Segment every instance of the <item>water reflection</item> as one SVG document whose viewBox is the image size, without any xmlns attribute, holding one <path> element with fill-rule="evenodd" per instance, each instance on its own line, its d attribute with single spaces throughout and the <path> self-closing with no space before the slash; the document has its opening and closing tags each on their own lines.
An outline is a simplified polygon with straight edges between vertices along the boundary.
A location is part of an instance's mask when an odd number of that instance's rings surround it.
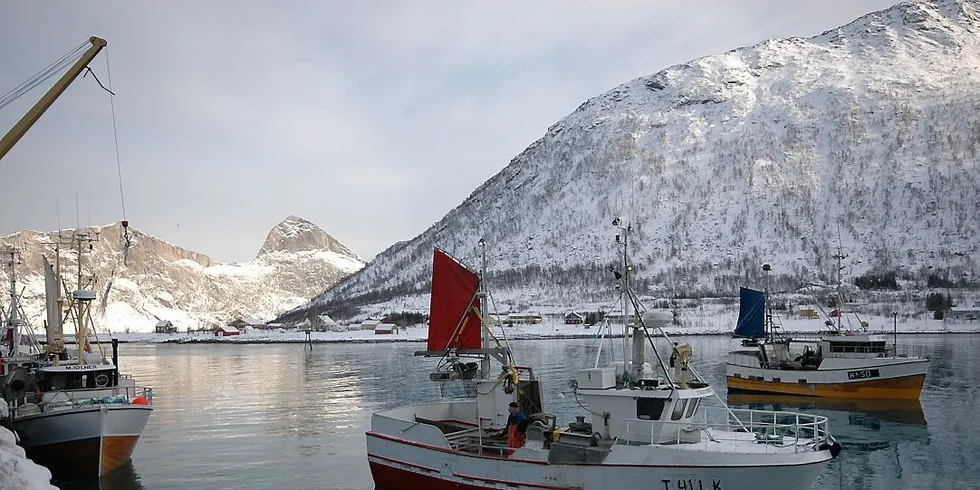
<svg viewBox="0 0 980 490">
<path fill-rule="evenodd" d="M 930 443 L 928 429 L 921 403 L 917 400 L 860 400 L 757 394 L 730 393 L 727 401 L 732 407 L 771 410 L 781 410 L 822 415 L 828 418 L 830 432 L 844 449 L 821 476 L 814 488 L 910 488 L 911 483 L 903 479 L 908 467 L 917 468 L 917 460 Z"/>
<path fill-rule="evenodd" d="M 56 486 L 63 488 L 70 488 L 74 490 L 140 490 L 145 489 L 135 468 L 131 460 L 111 473 L 103 476 L 101 479 L 97 478 L 75 478 L 53 479 L 52 483 Z"/>
<path fill-rule="evenodd" d="M 132 488 L 206 490 L 223 487 L 244 490 L 341 488 L 351 490 L 371 490 L 373 486 L 367 464 L 364 432 L 369 428 L 372 413 L 389 408 L 439 399 L 443 387 L 427 378 L 438 360 L 412 356 L 421 344 L 316 344 L 312 352 L 300 345 L 127 345 L 120 349 L 122 366 L 142 384 L 155 388 L 155 410 L 132 457 L 140 472 L 138 477 L 132 468 L 111 480 L 56 485 L 65 490 L 97 488 L 127 489 Z M 690 343 L 695 351 L 696 367 L 723 400 L 741 407 L 758 406 L 816 413 L 831 416 L 830 429 L 845 449 L 820 476 L 813 489 L 866 490 L 979 488 L 980 473 L 974 459 L 980 446 L 975 426 L 975 407 L 980 405 L 980 335 L 908 335 L 907 342 L 929 350 L 930 364 L 920 404 L 789 397 L 726 395 L 725 359 L 734 342 L 726 336 L 678 337 L 672 340 Z M 546 411 L 557 415 L 562 426 L 574 420 L 574 415 L 587 413 L 567 384 L 580 368 L 593 365 L 597 352 L 593 339 L 517 341 L 512 344 L 517 362 L 532 366 L 541 382 Z M 621 359 L 622 339 L 615 339 L 616 357 Z"/>
<path fill-rule="evenodd" d="M 921 403 L 917 400 L 844 399 L 839 399 L 824 397 L 804 397 L 800 396 L 745 393 L 728 393 L 728 403 L 733 406 L 748 408 L 799 411 L 845 412 L 851 414 L 864 414 L 868 420 L 896 422 L 901 424 L 926 426 L 926 422 Z"/>
</svg>

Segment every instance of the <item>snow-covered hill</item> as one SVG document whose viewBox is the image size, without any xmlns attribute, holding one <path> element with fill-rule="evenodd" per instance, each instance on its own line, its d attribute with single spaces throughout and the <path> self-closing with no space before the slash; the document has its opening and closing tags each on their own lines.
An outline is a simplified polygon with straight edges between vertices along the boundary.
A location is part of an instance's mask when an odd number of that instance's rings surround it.
<svg viewBox="0 0 980 490">
<path fill-rule="evenodd" d="M 923 281 L 930 272 L 955 279 L 975 274 L 980 256 L 980 185 L 977 162 L 980 139 L 980 0 L 938 0 L 902 3 L 814 37 L 771 40 L 678 65 L 626 83 L 588 101 L 556 124 L 440 221 L 414 239 L 391 246 L 360 271 L 292 313 L 315 307 L 341 318 L 375 310 L 426 309 L 432 247 L 441 247 L 477 267 L 480 237 L 486 238 L 491 284 L 500 300 L 518 306 L 546 301 L 572 305 L 613 295 L 606 271 L 618 254 L 611 220 L 619 215 L 633 225 L 634 263 L 641 290 L 703 295 L 736 294 L 738 285 L 757 282 L 764 262 L 772 264 L 778 282 L 788 284 L 834 280 L 838 240 L 846 255 L 845 278 L 872 272 L 893 272 L 909 281 Z"/>
<path fill-rule="evenodd" d="M 267 321 L 284 311 L 306 302 L 308 298 L 363 267 L 365 260 L 309 221 L 290 216 L 271 230 L 256 258 L 246 263 L 216 263 L 205 255 L 186 250 L 130 228 L 130 245 L 127 250 L 123 227 L 118 223 L 92 229 L 99 238 L 84 255 L 84 275 L 96 275 L 95 290 L 104 307 L 105 317 L 95 319 L 98 330 L 150 332 L 159 320 L 168 320 L 181 330 L 223 324 L 236 318 L 256 317 Z M 17 248 L 22 263 L 17 265 L 18 289 L 24 288 L 22 303 L 33 326 L 40 331 L 44 314 L 42 254 L 54 263 L 54 244 L 61 242 L 58 232 L 49 233 L 24 231 L 0 238 L 0 249 Z M 75 289 L 76 254 L 61 249 L 63 273 Z M 7 286 L 9 256 L 5 256 L 2 278 Z M 70 238 L 74 230 L 63 230 L 60 236 Z M 4 286 L 4 296 L 10 294 Z"/>
</svg>

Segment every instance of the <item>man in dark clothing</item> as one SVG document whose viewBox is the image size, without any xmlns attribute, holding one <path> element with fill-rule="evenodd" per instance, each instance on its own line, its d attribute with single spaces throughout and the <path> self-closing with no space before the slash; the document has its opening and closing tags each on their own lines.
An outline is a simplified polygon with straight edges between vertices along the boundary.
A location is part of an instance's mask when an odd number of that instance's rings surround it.
<svg viewBox="0 0 980 490">
<path fill-rule="evenodd" d="M 508 447 L 514 448 L 518 448 L 523 446 L 525 442 L 525 436 L 524 431 L 526 430 L 527 418 L 520 410 L 517 402 L 510 402 L 508 409 L 510 414 L 507 421 L 505 428 L 495 434 L 500 437 L 506 435 L 508 440 Z"/>
</svg>

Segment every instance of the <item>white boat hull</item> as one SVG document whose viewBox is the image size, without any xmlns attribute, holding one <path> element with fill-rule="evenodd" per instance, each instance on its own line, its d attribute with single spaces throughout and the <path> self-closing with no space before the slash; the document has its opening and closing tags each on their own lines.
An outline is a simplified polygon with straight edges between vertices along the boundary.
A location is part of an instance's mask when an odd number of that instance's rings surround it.
<svg viewBox="0 0 980 490">
<path fill-rule="evenodd" d="M 128 461 L 149 418 L 153 408 L 147 405 L 113 404 L 95 405 L 42 412 L 14 418 L 12 424 L 28 457 L 51 470 L 54 475 L 101 476 L 111 472 Z"/>
<path fill-rule="evenodd" d="M 367 455 L 376 487 L 391 490 L 427 489 L 528 488 L 573 489 L 642 488 L 666 489 L 787 490 L 808 488 L 840 448 L 801 436 L 771 444 L 760 443 L 756 432 L 723 430 L 715 426 L 707 432 L 681 430 L 677 436 L 692 442 L 641 443 L 637 438 L 628 444 L 611 442 L 598 458 L 588 456 L 574 448 L 551 440 L 550 436 L 529 438 L 524 446 L 507 455 L 509 450 L 477 428 L 477 403 L 463 401 L 425 404 L 399 408 L 373 414 L 370 431 L 366 433 Z M 777 424 L 774 413 L 750 411 L 740 427 L 758 428 L 775 427 L 758 422 Z M 780 412 L 781 424 L 805 424 L 807 432 L 825 427 L 806 423 L 806 415 Z M 586 452 L 598 448 L 590 444 L 580 447 Z M 688 423 L 678 427 L 694 427 Z"/>
<path fill-rule="evenodd" d="M 521 458 L 525 448 L 508 458 L 469 454 L 376 433 L 368 432 L 367 449 L 370 468 L 377 488 L 392 490 L 425 489 L 479 489 L 496 488 L 519 489 L 573 489 L 644 488 L 674 490 L 788 490 L 809 488 L 831 458 L 830 451 L 813 452 L 802 460 L 798 454 L 782 463 L 770 453 L 756 465 L 745 465 L 752 455 L 743 455 L 740 462 L 735 461 L 693 465 L 684 462 L 684 451 L 651 447 L 640 460 L 628 461 L 637 451 L 613 451 L 602 464 L 550 464 L 545 460 Z"/>
<path fill-rule="evenodd" d="M 822 396 L 840 398 L 900 399 L 919 399 L 928 366 L 928 358 L 911 358 L 825 359 L 817 370 L 763 368 L 753 351 L 731 352 L 727 366 L 727 379 L 729 390 L 747 392 L 759 392 L 809 396 Z"/>
</svg>

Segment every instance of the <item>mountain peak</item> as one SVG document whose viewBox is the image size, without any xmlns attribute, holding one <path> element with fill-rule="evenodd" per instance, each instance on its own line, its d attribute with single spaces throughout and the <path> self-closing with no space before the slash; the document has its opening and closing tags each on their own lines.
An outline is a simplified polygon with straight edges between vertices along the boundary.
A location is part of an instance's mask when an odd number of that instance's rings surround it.
<svg viewBox="0 0 980 490">
<path fill-rule="evenodd" d="M 573 308 L 613 292 L 604 270 L 620 252 L 609 240 L 609 222 L 618 215 L 630 216 L 637 289 L 651 295 L 683 293 L 698 297 L 734 295 L 740 286 L 760 283 L 762 261 L 781 273 L 773 279 L 789 288 L 806 281 L 832 281 L 844 266 L 849 277 L 887 272 L 925 286 L 929 273 L 972 278 L 980 259 L 980 249 L 974 241 L 980 221 L 975 158 L 980 142 L 976 128 L 980 104 L 980 0 L 933 0 L 904 3 L 875 12 L 811 38 L 774 39 L 678 64 L 625 83 L 588 100 L 561 120 L 430 228 L 407 243 L 389 247 L 358 272 L 296 311 L 315 306 L 337 318 L 359 306 L 362 314 L 424 306 L 432 247 L 440 247 L 465 260 L 486 253 L 488 268 L 495 275 L 497 300 L 547 301 Z M 834 243 L 847 250 L 851 263 L 837 265 Z M 490 236 L 486 250 L 477 245 L 483 236 Z"/>
<path fill-rule="evenodd" d="M 307 220 L 293 215 L 289 215 L 269 231 L 264 243 L 259 252 L 259 256 L 272 252 L 328 251 L 362 260 L 358 255 L 315 224 Z"/>
</svg>

